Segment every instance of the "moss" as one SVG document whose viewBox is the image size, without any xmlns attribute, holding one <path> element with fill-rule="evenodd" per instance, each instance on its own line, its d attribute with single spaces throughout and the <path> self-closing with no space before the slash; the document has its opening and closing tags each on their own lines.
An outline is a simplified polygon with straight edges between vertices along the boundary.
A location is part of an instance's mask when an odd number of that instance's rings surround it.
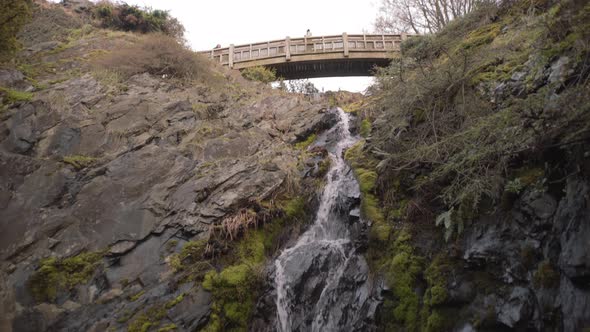
<svg viewBox="0 0 590 332">
<path fill-rule="evenodd" d="M 157 327 L 162 319 L 166 316 L 166 312 L 164 308 L 156 305 L 151 307 L 132 321 L 127 328 L 128 332 L 145 332 L 149 331 L 153 327 Z"/>
<path fill-rule="evenodd" d="M 454 319 L 456 317 L 456 313 L 443 312 L 437 309 L 438 310 L 433 310 L 431 314 L 427 317 L 425 326 L 424 331 L 429 332 L 448 331 L 452 330 Z"/>
<path fill-rule="evenodd" d="M 218 273 L 212 271 L 206 274 L 202 286 L 213 294 L 214 304 L 212 308 L 214 314 L 210 319 L 210 329 L 213 331 L 215 326 L 223 326 L 242 330 L 246 330 L 251 316 L 253 312 L 257 295 L 258 274 L 255 271 L 255 268 L 244 263 L 227 267 Z"/>
<path fill-rule="evenodd" d="M 492 42 L 501 31 L 501 26 L 499 23 L 495 23 L 480 28 L 468 34 L 468 35 L 462 42 L 461 47 L 466 50 L 478 47 L 482 45 L 488 44 Z"/>
<path fill-rule="evenodd" d="M 549 261 L 545 261 L 540 263 L 537 270 L 534 274 L 533 279 L 533 283 L 535 287 L 542 288 L 554 288 L 558 286 L 560 277 L 559 272 L 557 272 Z"/>
<path fill-rule="evenodd" d="M 140 297 L 144 295 L 146 291 L 144 290 L 142 290 L 133 295 L 128 298 L 130 300 L 128 301 L 134 302 L 140 298 Z"/>
<path fill-rule="evenodd" d="M 125 323 L 133 316 L 133 312 L 129 310 L 126 309 L 117 317 L 116 322 L 121 324 Z"/>
<path fill-rule="evenodd" d="M 96 162 L 97 158 L 79 155 L 70 155 L 72 156 L 67 156 L 63 157 L 63 162 L 67 164 L 71 165 L 78 170 L 85 168 L 89 166 L 90 166 Z"/>
<path fill-rule="evenodd" d="M 537 167 L 532 167 L 530 168 L 524 168 L 520 169 L 515 172 L 515 177 L 519 180 L 523 187 L 528 186 L 536 182 L 544 177 L 545 173 L 543 168 Z"/>
<path fill-rule="evenodd" d="M 308 148 L 315 140 L 317 137 L 317 135 L 315 134 L 311 134 L 304 140 L 295 144 L 295 148 L 300 150 L 304 150 Z"/>
<path fill-rule="evenodd" d="M 303 197 L 298 197 L 288 200 L 284 208 L 285 213 L 288 218 L 298 218 L 302 217 L 305 213 L 305 201 Z"/>
<path fill-rule="evenodd" d="M 388 265 L 386 279 L 392 290 L 397 302 L 393 311 L 393 315 L 396 321 L 400 322 L 408 330 L 413 331 L 418 328 L 419 320 L 420 299 L 418 295 L 414 290 L 416 286 L 417 280 L 423 269 L 423 258 L 415 254 L 411 242 L 411 235 L 405 230 L 401 230 L 398 234 L 393 246 L 393 257 Z"/>
<path fill-rule="evenodd" d="M 31 101 L 34 95 L 30 92 L 27 92 L 9 89 L 0 87 L 0 96 L 4 96 L 4 103 L 7 104 L 18 102 L 22 102 Z"/>
<path fill-rule="evenodd" d="M 331 160 L 330 158 L 326 158 L 320 162 L 319 167 L 319 175 L 317 176 L 321 177 L 325 176 L 328 172 L 330 168 L 331 164 Z"/>
<path fill-rule="evenodd" d="M 167 325 L 166 325 L 161 328 L 158 329 L 158 332 L 166 332 L 173 331 L 177 330 L 177 328 L 176 324 L 172 323 Z"/>
<path fill-rule="evenodd" d="M 363 138 L 367 138 L 371 133 L 371 124 L 369 120 L 367 119 L 363 119 L 361 123 L 359 132 L 360 134 Z"/>
<path fill-rule="evenodd" d="M 170 309 L 175 306 L 179 303 L 184 299 L 184 294 L 180 294 L 180 295 L 175 298 L 176 299 L 171 300 L 165 304 L 165 308 L 168 309 Z"/>
<path fill-rule="evenodd" d="M 377 178 L 377 173 L 374 171 L 367 170 L 363 168 L 356 168 L 355 171 L 361 192 L 368 193 L 372 192 L 375 187 Z"/>
<path fill-rule="evenodd" d="M 173 323 L 172 323 L 158 329 L 158 332 L 166 332 L 175 331 L 179 328 Z"/>
<path fill-rule="evenodd" d="M 87 282 L 92 276 L 99 266 L 103 256 L 103 252 L 86 252 L 78 255 L 63 259 L 59 259 L 55 257 L 50 257 L 45 259 L 40 262 L 39 267 L 32 275 L 28 282 L 29 287 L 36 300 L 40 302 L 44 301 L 48 301 L 52 302 L 56 299 L 58 291 L 63 290 L 67 291 L 71 289 L 76 285 Z"/>
<path fill-rule="evenodd" d="M 176 247 L 178 244 L 178 240 L 171 240 L 166 243 L 166 250 L 170 252 L 170 251 L 174 251 Z"/>
<path fill-rule="evenodd" d="M 376 186 L 377 174 L 374 170 L 376 163 L 374 160 L 363 153 L 364 141 L 360 141 L 354 145 L 345 152 L 345 158 L 350 164 L 354 172 L 358 182 L 361 193 L 361 212 L 364 217 L 372 221 L 372 225 L 370 231 L 371 238 L 380 241 L 386 241 L 389 237 L 392 227 L 387 224 L 380 206 L 378 198 L 374 194 L 374 190 Z"/>
</svg>

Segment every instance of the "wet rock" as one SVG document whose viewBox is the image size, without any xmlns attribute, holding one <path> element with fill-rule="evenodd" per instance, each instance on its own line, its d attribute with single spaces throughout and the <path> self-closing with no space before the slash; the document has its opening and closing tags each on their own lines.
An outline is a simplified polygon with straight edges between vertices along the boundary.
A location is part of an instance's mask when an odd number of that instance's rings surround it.
<svg viewBox="0 0 590 332">
<path fill-rule="evenodd" d="M 498 321 L 511 328 L 515 328 L 520 322 L 525 324 L 537 313 L 536 310 L 534 297 L 529 289 L 521 287 L 514 287 L 506 302 L 501 305 L 498 310 Z"/>
<path fill-rule="evenodd" d="M 186 295 L 181 302 L 175 305 L 168 313 L 168 317 L 178 326 L 188 331 L 193 331 L 198 330 L 204 326 L 208 319 L 209 314 L 211 310 L 210 305 L 212 300 L 210 292 L 204 291 L 201 287 L 196 292 Z"/>
</svg>

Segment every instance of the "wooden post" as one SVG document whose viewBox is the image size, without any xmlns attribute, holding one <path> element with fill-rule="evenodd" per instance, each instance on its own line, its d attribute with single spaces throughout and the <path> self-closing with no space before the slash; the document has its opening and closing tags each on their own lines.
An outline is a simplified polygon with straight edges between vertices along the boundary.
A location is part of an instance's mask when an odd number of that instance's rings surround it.
<svg viewBox="0 0 590 332">
<path fill-rule="evenodd" d="M 382 34 L 382 42 L 383 44 L 382 43 L 383 47 L 384 51 L 386 47 L 384 34 Z"/>
<path fill-rule="evenodd" d="M 250 44 L 249 51 L 249 59 L 252 59 L 252 44 Z"/>
<path fill-rule="evenodd" d="M 229 49 L 229 68 L 232 68 L 233 70 L 234 61 L 233 63 L 234 51 L 234 44 L 230 44 Z"/>
<path fill-rule="evenodd" d="M 288 35 L 285 40 L 285 51 L 286 61 L 290 61 L 291 56 L 290 51 L 290 38 Z"/>
<path fill-rule="evenodd" d="M 343 42 L 344 56 L 347 57 L 349 56 L 349 50 L 348 37 L 346 32 L 345 31 L 342 35 L 343 38 Z"/>
<path fill-rule="evenodd" d="M 325 52 L 325 43 L 324 36 L 322 36 L 322 52 Z"/>
<path fill-rule="evenodd" d="M 407 34 L 406 32 L 402 32 L 401 35 L 401 40 L 403 41 L 407 39 Z"/>
<path fill-rule="evenodd" d="M 364 33 L 363 36 L 363 49 L 367 49 L 366 35 Z"/>
</svg>

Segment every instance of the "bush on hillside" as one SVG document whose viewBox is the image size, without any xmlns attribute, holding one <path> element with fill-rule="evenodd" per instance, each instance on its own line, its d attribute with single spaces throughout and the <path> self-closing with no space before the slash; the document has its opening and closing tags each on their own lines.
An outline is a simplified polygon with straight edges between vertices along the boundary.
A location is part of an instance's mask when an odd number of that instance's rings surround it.
<svg viewBox="0 0 590 332">
<path fill-rule="evenodd" d="M 171 37 L 161 34 L 151 34 L 142 37 L 138 42 L 127 47 L 116 50 L 96 60 L 96 65 L 116 72 L 124 79 L 128 78 L 136 74 L 147 73 L 168 78 L 176 78 L 190 80 L 195 79 L 207 71 L 207 65 L 206 60 L 190 50 Z"/>
<path fill-rule="evenodd" d="M 30 0 L 0 0 L 0 8 L 3 8 L 0 12 L 0 60 L 13 54 L 20 46 L 17 40 L 17 34 L 31 17 L 31 8 L 32 4 Z"/>
<path fill-rule="evenodd" d="M 257 67 L 246 68 L 241 71 L 242 76 L 247 79 L 253 81 L 258 81 L 264 83 L 269 83 L 277 80 L 276 74 L 276 70 L 272 69 L 268 69 L 264 67 L 260 66 L 255 66 Z"/>
<path fill-rule="evenodd" d="M 129 5 L 125 3 L 115 3 L 108 1 L 103 1 L 98 3 L 94 11 L 94 16 L 100 20 L 102 27 L 119 30 L 145 33 L 156 32 L 160 32 L 170 36 L 178 40 L 182 40 L 184 33 L 184 27 L 177 19 L 169 15 L 168 11 L 154 9 L 147 7 L 141 8 L 135 5 Z"/>
</svg>

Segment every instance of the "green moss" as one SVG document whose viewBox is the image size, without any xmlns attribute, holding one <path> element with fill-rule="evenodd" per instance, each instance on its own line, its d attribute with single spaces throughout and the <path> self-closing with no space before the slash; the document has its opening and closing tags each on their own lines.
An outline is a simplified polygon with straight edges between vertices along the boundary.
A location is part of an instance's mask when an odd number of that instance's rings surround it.
<svg viewBox="0 0 590 332">
<path fill-rule="evenodd" d="M 67 291 L 71 289 L 76 285 L 87 282 L 92 276 L 99 266 L 103 256 L 103 252 L 86 252 L 75 256 L 63 259 L 59 259 L 55 257 L 50 257 L 45 259 L 40 262 L 39 267 L 32 275 L 28 282 L 31 292 L 37 301 L 55 301 L 58 291 L 63 290 Z"/>
<path fill-rule="evenodd" d="M 305 213 L 305 201 L 303 197 L 297 197 L 292 199 L 288 200 L 284 208 L 285 213 L 288 218 L 293 218 L 293 219 L 302 217 Z"/>
<path fill-rule="evenodd" d="M 0 96 L 3 96 L 4 100 L 4 103 L 7 104 L 18 102 L 22 102 L 31 101 L 34 95 L 30 92 L 27 92 L 9 89 L 0 87 Z"/>
<path fill-rule="evenodd" d="M 369 120 L 367 119 L 363 119 L 361 123 L 359 132 L 360 134 L 363 138 L 367 138 L 371 133 L 371 124 Z"/>
<path fill-rule="evenodd" d="M 545 261 L 540 264 L 539 265 L 537 270 L 534 274 L 533 279 L 533 283 L 535 287 L 544 288 L 554 288 L 558 286 L 560 277 L 559 272 L 557 272 L 549 261 Z"/>
<path fill-rule="evenodd" d="M 129 301 L 134 302 L 140 298 L 140 297 L 144 295 L 146 291 L 144 290 L 142 290 L 137 293 L 129 297 Z"/>
<path fill-rule="evenodd" d="M 415 254 L 411 242 L 411 235 L 405 230 L 401 230 L 398 234 L 393 246 L 393 251 L 394 255 L 387 268 L 386 280 L 391 287 L 394 295 L 397 300 L 393 313 L 395 320 L 401 323 L 407 330 L 412 331 L 416 330 L 419 326 L 419 321 L 420 299 L 418 295 L 414 290 L 416 286 L 417 279 L 420 275 L 423 269 L 423 258 Z"/>
<path fill-rule="evenodd" d="M 380 207 L 378 198 L 374 194 L 374 190 L 376 186 L 377 174 L 373 169 L 375 169 L 376 161 L 363 153 L 364 141 L 360 141 L 354 145 L 345 152 L 345 158 L 350 164 L 353 169 L 358 182 L 361 193 L 361 212 L 364 217 L 372 221 L 372 225 L 370 231 L 371 238 L 380 241 L 386 241 L 389 237 L 391 230 L 391 226 L 386 221 L 384 217 L 383 212 Z"/>
<path fill-rule="evenodd" d="M 90 166 L 96 162 L 97 158 L 79 155 L 70 155 L 72 156 L 67 156 L 63 157 L 63 162 L 70 165 L 79 170 L 87 167 Z"/>
<path fill-rule="evenodd" d="M 175 331 L 179 328 L 175 325 L 177 324 L 171 323 L 173 324 L 169 324 L 158 329 L 158 332 L 166 332 Z"/>
<path fill-rule="evenodd" d="M 453 319 L 454 315 L 446 314 L 443 313 L 439 310 L 433 310 L 431 314 L 427 317 L 425 326 L 424 331 L 429 332 L 448 331 L 452 329 Z"/>
<path fill-rule="evenodd" d="M 320 162 L 319 167 L 319 174 L 318 176 L 322 177 L 326 175 L 328 172 L 330 168 L 331 164 L 331 160 L 330 158 L 326 158 Z"/>
<path fill-rule="evenodd" d="M 317 135 L 315 134 L 311 134 L 304 140 L 300 142 L 295 144 L 295 148 L 300 150 L 304 150 L 308 148 L 315 140 L 317 137 Z"/>
<path fill-rule="evenodd" d="M 463 41 L 461 45 L 462 49 L 470 49 L 475 48 L 479 46 L 491 43 L 501 31 L 501 25 L 498 23 L 487 25 L 469 33 L 467 37 Z"/>
<path fill-rule="evenodd" d="M 158 329 L 158 332 L 168 332 L 177 330 L 177 328 L 176 324 L 172 323 L 167 325 L 166 325 L 161 328 Z"/>
<path fill-rule="evenodd" d="M 166 312 L 164 308 L 157 306 L 152 306 L 147 310 L 136 318 L 128 325 L 127 330 L 129 332 L 145 332 L 149 331 L 153 327 L 157 327 L 162 319 L 166 316 Z"/>
<path fill-rule="evenodd" d="M 184 294 L 180 294 L 180 295 L 175 298 L 176 299 L 171 300 L 165 304 L 165 308 L 168 309 L 170 309 L 175 306 L 179 303 L 184 299 Z"/>
<path fill-rule="evenodd" d="M 377 173 L 374 171 L 370 171 L 363 168 L 356 168 L 355 171 L 360 188 L 361 192 L 366 193 L 372 192 L 375 187 L 377 178 Z"/>
<path fill-rule="evenodd" d="M 255 301 L 257 297 L 259 277 L 255 270 L 258 268 L 243 263 L 227 267 L 218 273 L 212 271 L 206 274 L 202 286 L 213 294 L 214 304 L 212 308 L 214 314 L 210 318 L 209 330 L 220 331 L 214 327 L 223 326 L 240 330 L 246 330 L 255 305 Z"/>
</svg>

